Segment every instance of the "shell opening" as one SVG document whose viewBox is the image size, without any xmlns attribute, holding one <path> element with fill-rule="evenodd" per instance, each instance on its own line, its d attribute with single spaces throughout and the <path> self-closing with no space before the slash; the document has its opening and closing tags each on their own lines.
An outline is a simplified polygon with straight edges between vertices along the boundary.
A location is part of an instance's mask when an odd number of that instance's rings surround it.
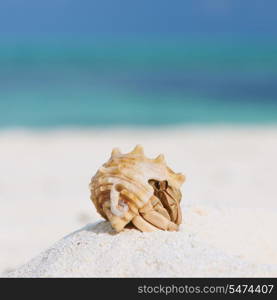
<svg viewBox="0 0 277 300">
<path fill-rule="evenodd" d="M 163 191 L 167 189 L 168 187 L 168 181 L 166 180 L 162 181 L 154 180 L 156 179 L 152 179 L 148 180 L 148 182 L 154 189 L 155 190 L 159 191 Z"/>
</svg>

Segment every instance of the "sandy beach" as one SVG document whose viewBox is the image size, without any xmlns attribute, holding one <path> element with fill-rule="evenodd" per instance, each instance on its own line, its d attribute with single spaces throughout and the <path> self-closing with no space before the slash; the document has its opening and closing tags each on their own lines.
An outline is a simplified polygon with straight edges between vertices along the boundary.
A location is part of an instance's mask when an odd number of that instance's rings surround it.
<svg viewBox="0 0 277 300">
<path fill-rule="evenodd" d="M 19 272 L 15 271 L 14 276 L 97 276 L 277 276 L 277 200 L 276 186 L 277 170 L 277 127 L 230 127 L 224 126 L 188 127 L 152 129 L 109 129 L 37 131 L 12 130 L 0 131 L 0 273 L 5 275 L 23 265 Z M 175 172 L 182 172 L 188 177 L 182 189 L 183 194 L 182 205 L 184 221 L 179 232 L 175 233 L 163 232 L 148 234 L 127 230 L 116 237 L 110 234 L 110 228 L 108 223 L 93 224 L 104 221 L 97 213 L 89 198 L 88 184 L 98 167 L 107 160 L 113 147 L 119 147 L 124 153 L 129 151 L 137 144 L 143 145 L 147 156 L 154 157 L 163 152 L 168 164 Z M 82 251 L 88 250 L 85 257 L 91 260 L 87 265 L 92 266 L 88 272 L 83 261 L 76 270 L 72 269 L 72 257 L 55 256 L 55 264 L 51 272 L 40 273 L 42 269 L 41 260 L 38 255 L 62 238 L 85 226 L 91 230 L 81 230 L 78 237 L 83 242 L 87 240 L 87 245 Z M 121 244 L 113 250 L 121 252 L 119 258 L 127 257 L 128 262 L 136 260 L 143 263 L 135 269 L 129 269 L 117 260 L 113 263 L 117 266 L 112 273 L 102 265 L 107 261 L 101 249 L 112 243 L 117 245 L 119 239 Z M 127 250 L 130 242 L 134 241 L 132 249 L 147 247 L 151 248 L 152 257 L 156 256 L 158 263 L 151 259 L 149 269 L 145 268 L 146 259 Z M 75 234 L 58 242 L 58 247 L 67 247 L 76 236 Z M 36 256 L 37 271 L 24 265 Z M 162 240 L 167 241 L 165 252 L 157 251 Z M 71 267 L 60 270 L 61 260 L 63 265 L 69 262 Z M 72 254 L 81 255 L 81 251 L 74 248 Z M 107 258 L 113 256 L 109 249 Z"/>
</svg>

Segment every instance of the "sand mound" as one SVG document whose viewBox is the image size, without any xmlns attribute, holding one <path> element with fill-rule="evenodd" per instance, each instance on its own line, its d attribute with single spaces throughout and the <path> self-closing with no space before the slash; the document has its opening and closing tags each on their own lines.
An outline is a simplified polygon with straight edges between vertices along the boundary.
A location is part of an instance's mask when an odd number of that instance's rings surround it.
<svg viewBox="0 0 277 300">
<path fill-rule="evenodd" d="M 237 255 L 230 255 L 223 251 L 210 245 L 197 237 L 189 227 L 182 226 L 180 232 L 166 232 L 142 233 L 134 229 L 126 229 L 118 235 L 114 232 L 109 223 L 102 221 L 97 223 L 87 225 L 81 229 L 70 234 L 59 241 L 50 248 L 26 264 L 6 276 L 11 277 L 203 277 L 220 277 L 224 276 L 228 277 L 237 276 L 242 277 L 255 276 L 260 277 L 277 276 L 277 269 L 274 265 L 249 263 Z"/>
</svg>

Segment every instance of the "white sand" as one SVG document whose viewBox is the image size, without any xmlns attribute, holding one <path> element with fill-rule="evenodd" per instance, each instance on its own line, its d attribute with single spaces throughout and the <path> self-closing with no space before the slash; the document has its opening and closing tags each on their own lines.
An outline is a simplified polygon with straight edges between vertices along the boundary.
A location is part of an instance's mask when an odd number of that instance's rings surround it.
<svg viewBox="0 0 277 300">
<path fill-rule="evenodd" d="M 48 250 L 10 275 L 11 276 L 277 276 L 277 194 L 276 189 L 277 167 L 277 127 L 248 129 L 238 128 L 190 128 L 143 131 L 125 130 L 63 131 L 36 133 L 13 131 L 0 131 L 0 273 L 14 269 L 31 259 L 63 236 L 85 224 L 101 220 L 89 200 L 88 182 L 96 170 L 108 157 L 112 147 L 117 146 L 127 152 L 137 143 L 144 145 L 146 154 L 151 158 L 163 151 L 169 164 L 176 171 L 182 171 L 188 176 L 183 188 L 183 200 L 184 222 L 179 233 L 162 232 L 143 234 L 131 229 L 117 235 L 112 234 L 109 224 L 90 225 L 84 229 L 61 240 Z"/>
<path fill-rule="evenodd" d="M 277 267 L 249 263 L 237 256 L 230 256 L 216 248 L 208 245 L 202 241 L 194 234 L 183 226 L 181 232 L 173 233 L 167 232 L 141 233 L 135 230 L 126 230 L 120 234 L 115 234 L 108 222 L 103 222 L 88 226 L 63 239 L 24 266 L 9 274 L 10 277 L 73 277 L 152 277 L 169 277 L 222 276 L 264 276 L 277 275 Z"/>
</svg>

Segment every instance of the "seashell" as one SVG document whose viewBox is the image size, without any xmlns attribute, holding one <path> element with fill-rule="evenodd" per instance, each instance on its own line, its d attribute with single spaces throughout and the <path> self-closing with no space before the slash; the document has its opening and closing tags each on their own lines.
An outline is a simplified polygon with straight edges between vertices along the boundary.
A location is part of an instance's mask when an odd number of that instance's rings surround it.
<svg viewBox="0 0 277 300">
<path fill-rule="evenodd" d="M 182 219 L 180 204 L 182 195 L 180 189 L 182 184 L 185 180 L 185 176 L 181 173 L 175 174 L 166 164 L 164 155 L 160 155 L 154 159 L 150 159 L 145 157 L 143 149 L 139 144 L 129 153 L 123 155 L 117 147 L 113 149 L 109 160 L 101 166 L 93 178 L 92 176 L 90 185 L 91 195 L 91 199 L 100 215 L 111 223 L 112 227 L 118 232 L 122 230 L 127 224 L 131 223 L 137 228 L 142 231 L 149 231 L 162 230 L 177 231 Z"/>
</svg>

